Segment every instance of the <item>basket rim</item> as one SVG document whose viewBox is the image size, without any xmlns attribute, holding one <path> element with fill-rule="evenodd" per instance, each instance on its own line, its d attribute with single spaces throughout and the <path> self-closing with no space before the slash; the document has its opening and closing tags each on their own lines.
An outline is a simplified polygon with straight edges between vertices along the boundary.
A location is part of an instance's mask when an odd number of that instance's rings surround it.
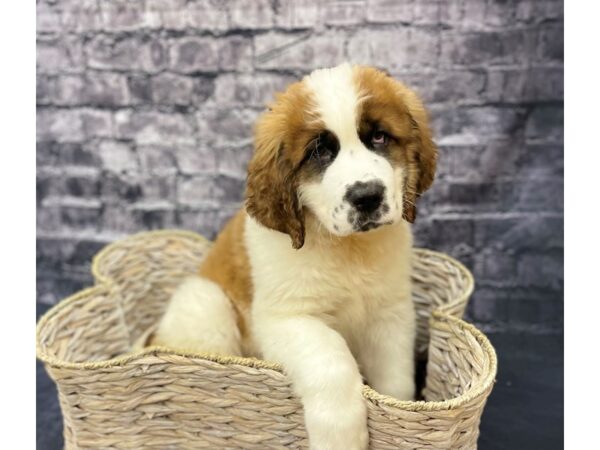
<svg viewBox="0 0 600 450">
<path fill-rule="evenodd" d="M 284 374 L 282 366 L 276 363 L 261 359 L 178 350 L 159 346 L 152 346 L 109 359 L 97 361 L 73 362 L 63 360 L 53 357 L 42 349 L 40 334 L 44 327 L 58 314 L 78 302 L 85 300 L 91 296 L 110 293 L 111 285 L 100 284 L 80 291 L 60 302 L 45 313 L 39 321 L 36 327 L 36 354 L 39 359 L 52 368 L 88 371 L 118 367 L 135 361 L 139 361 L 149 356 L 179 356 L 193 361 L 198 360 L 210 361 L 225 365 L 238 365 L 260 369 L 272 370 Z M 486 354 L 490 362 L 489 370 L 485 377 L 476 385 L 462 394 L 451 399 L 440 401 L 404 401 L 379 393 L 367 385 L 363 386 L 363 396 L 368 399 L 379 404 L 413 412 L 425 411 L 430 412 L 457 409 L 486 394 L 493 384 L 497 373 L 497 358 L 495 350 L 486 335 L 474 326 L 439 310 L 435 310 L 432 314 L 430 321 L 450 322 L 457 325 L 463 330 L 471 333 Z"/>
</svg>

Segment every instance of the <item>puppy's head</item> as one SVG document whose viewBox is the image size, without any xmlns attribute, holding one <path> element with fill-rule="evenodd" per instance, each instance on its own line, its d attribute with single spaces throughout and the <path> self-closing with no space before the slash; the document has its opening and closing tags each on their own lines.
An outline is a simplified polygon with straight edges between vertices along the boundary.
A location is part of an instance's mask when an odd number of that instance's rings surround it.
<svg viewBox="0 0 600 450">
<path fill-rule="evenodd" d="M 344 64 L 334 68 L 315 71 L 300 81 L 289 86 L 260 118 L 255 129 L 255 153 L 248 167 L 247 199 L 246 206 L 248 213 L 265 226 L 290 235 L 294 248 L 303 247 L 305 231 L 304 226 L 305 215 L 312 214 L 330 233 L 340 236 L 363 232 L 402 220 L 415 221 L 417 197 L 432 184 L 438 154 L 432 140 L 426 112 L 420 100 L 413 91 L 384 73 L 373 68 Z"/>
</svg>

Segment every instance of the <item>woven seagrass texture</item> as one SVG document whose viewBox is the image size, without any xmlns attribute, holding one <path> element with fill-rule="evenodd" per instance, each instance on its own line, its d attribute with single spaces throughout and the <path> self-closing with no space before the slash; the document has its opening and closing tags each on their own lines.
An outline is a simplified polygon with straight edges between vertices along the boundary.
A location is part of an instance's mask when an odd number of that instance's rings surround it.
<svg viewBox="0 0 600 450">
<path fill-rule="evenodd" d="M 412 276 L 412 293 L 417 315 L 417 335 L 416 350 L 421 359 L 426 355 L 429 342 L 429 319 L 433 310 L 440 310 L 461 319 L 474 288 L 474 280 L 472 274 L 458 261 L 442 253 L 424 249 L 414 249 L 412 263 L 413 267 Z"/>
<path fill-rule="evenodd" d="M 211 243 L 200 236 L 188 232 L 164 231 L 139 234 L 110 245 L 96 256 L 92 270 L 98 284 L 59 303 L 40 320 L 37 331 L 37 353 L 57 385 L 64 418 L 65 448 L 172 449 L 211 448 L 307 448 L 308 443 L 303 421 L 302 405 L 292 392 L 290 383 L 277 364 L 255 359 L 201 354 L 188 354 L 157 347 L 131 352 L 131 345 L 159 319 L 172 290 L 183 277 L 194 272 Z M 481 332 L 443 310 L 430 311 L 446 304 L 452 314 L 462 313 L 472 286 L 472 279 L 466 269 L 447 256 L 424 250 L 416 250 L 414 263 L 415 303 L 422 324 L 429 322 L 429 333 L 418 337 L 429 343 L 427 372 L 423 394 L 426 401 L 406 402 L 382 395 L 365 386 L 364 393 L 368 406 L 371 449 L 476 449 L 480 417 L 496 373 L 495 351 Z"/>
<path fill-rule="evenodd" d="M 140 233 L 107 246 L 95 256 L 92 266 L 92 271 L 96 284 L 110 284 L 120 291 L 121 305 L 131 344 L 145 331 L 155 325 L 163 313 L 168 299 L 173 291 L 186 275 L 197 273 L 200 262 L 212 243 L 199 235 L 191 232 L 170 230 L 164 231 Z"/>
</svg>

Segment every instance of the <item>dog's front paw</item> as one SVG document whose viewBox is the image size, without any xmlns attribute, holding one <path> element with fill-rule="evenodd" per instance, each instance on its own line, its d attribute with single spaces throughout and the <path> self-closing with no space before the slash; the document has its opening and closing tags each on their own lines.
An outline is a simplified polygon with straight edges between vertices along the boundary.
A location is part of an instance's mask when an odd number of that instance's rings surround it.
<svg viewBox="0 0 600 450">
<path fill-rule="evenodd" d="M 368 449 L 369 438 L 367 426 L 367 411 L 364 399 L 360 398 L 354 405 L 347 405 L 337 408 L 329 408 L 322 405 L 306 409 L 305 416 L 311 450 L 364 450 Z"/>
</svg>

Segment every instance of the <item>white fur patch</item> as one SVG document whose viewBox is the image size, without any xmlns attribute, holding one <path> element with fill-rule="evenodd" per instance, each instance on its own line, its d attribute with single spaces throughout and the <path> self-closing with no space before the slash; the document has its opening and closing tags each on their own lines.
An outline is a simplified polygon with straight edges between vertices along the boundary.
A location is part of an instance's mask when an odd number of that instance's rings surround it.
<svg viewBox="0 0 600 450">
<path fill-rule="evenodd" d="M 236 316 L 230 301 L 218 285 L 209 280 L 195 276 L 186 279 L 175 291 L 169 303 L 166 311 L 155 334 L 154 343 L 158 345 L 165 345 L 176 349 L 231 355 L 241 355 L 240 340 L 240 335 L 236 322 Z"/>
<path fill-rule="evenodd" d="M 400 399 L 412 399 L 415 391 L 413 353 L 415 334 L 415 315 L 410 292 L 410 258 L 412 242 L 409 225 L 404 221 L 359 235 L 353 247 L 331 239 L 314 223 L 307 223 L 307 238 L 303 247 L 297 251 L 291 247 L 288 236 L 263 226 L 247 215 L 245 231 L 245 243 L 250 261 L 254 290 L 251 323 L 252 334 L 264 358 L 282 363 L 291 378 L 296 392 L 303 402 L 311 449 L 367 449 L 366 412 L 362 392 L 361 372 L 375 389 Z"/>
<path fill-rule="evenodd" d="M 357 107 L 359 103 L 359 94 L 353 81 L 353 70 L 351 64 L 345 63 L 333 68 L 316 70 L 304 79 L 305 84 L 311 91 L 316 103 L 316 112 L 327 126 L 340 140 L 348 144 L 360 142 L 356 133 L 357 121 Z"/>
</svg>

